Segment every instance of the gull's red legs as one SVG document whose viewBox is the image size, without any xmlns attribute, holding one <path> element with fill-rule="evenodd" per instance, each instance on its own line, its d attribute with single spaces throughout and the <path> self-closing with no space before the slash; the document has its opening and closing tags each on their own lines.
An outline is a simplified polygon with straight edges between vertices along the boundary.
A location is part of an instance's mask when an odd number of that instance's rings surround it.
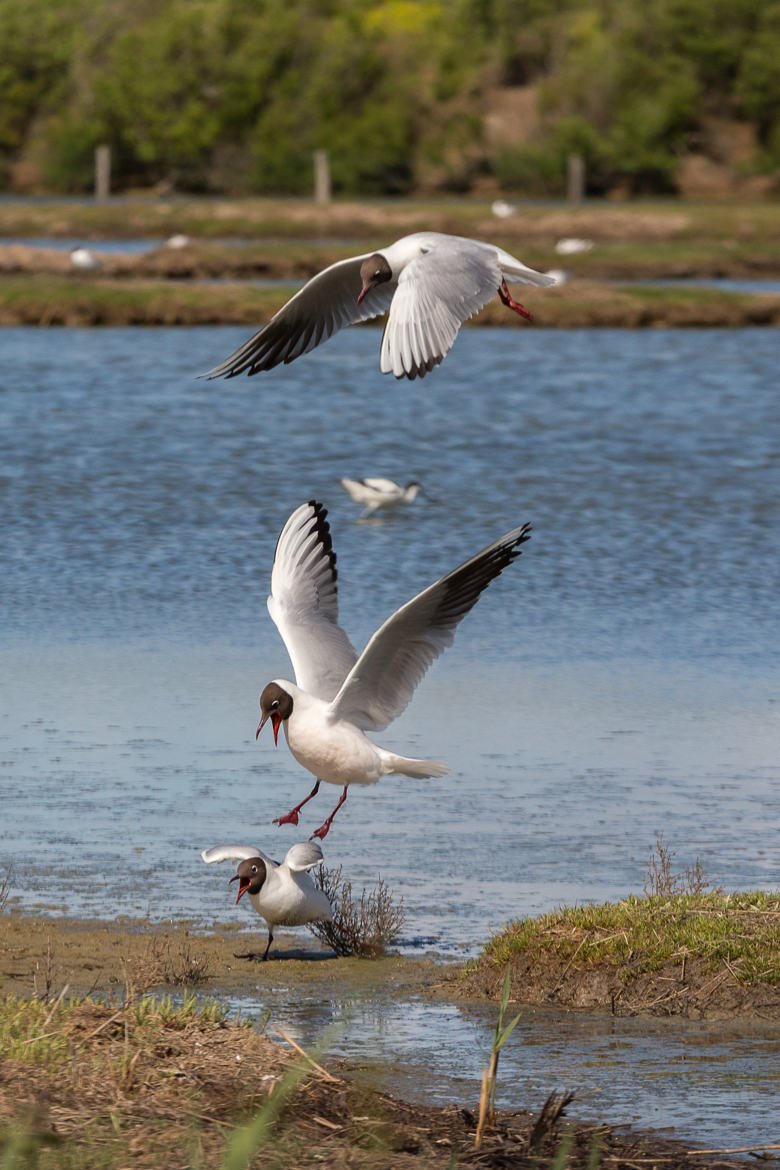
<svg viewBox="0 0 780 1170">
<path fill-rule="evenodd" d="M 502 283 L 498 290 L 498 294 L 502 302 L 508 307 L 526 319 L 531 320 L 531 313 L 521 305 L 514 300 L 511 295 L 505 279 L 502 279 Z"/>
<path fill-rule="evenodd" d="M 311 835 L 310 839 L 319 838 L 321 841 L 327 835 L 334 817 L 347 798 L 348 785 L 345 785 L 341 796 L 336 806 L 323 824 Z"/>
<path fill-rule="evenodd" d="M 272 822 L 280 825 L 290 823 L 288 824 L 298 825 L 298 814 L 303 806 L 317 794 L 320 782 L 318 779 L 311 793 L 287 814 L 277 818 Z"/>
</svg>

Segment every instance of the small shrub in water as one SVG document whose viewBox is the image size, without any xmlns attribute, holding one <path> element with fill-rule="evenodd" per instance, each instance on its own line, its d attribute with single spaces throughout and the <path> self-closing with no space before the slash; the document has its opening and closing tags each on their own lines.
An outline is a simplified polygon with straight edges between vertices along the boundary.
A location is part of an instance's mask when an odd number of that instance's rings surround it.
<svg viewBox="0 0 780 1170">
<path fill-rule="evenodd" d="M 711 886 L 697 856 L 693 865 L 676 874 L 672 873 L 672 861 L 675 856 L 671 849 L 664 844 L 662 832 L 657 835 L 656 847 L 649 859 L 643 889 L 647 897 L 659 896 L 664 897 L 692 894 L 697 895 L 707 892 Z"/>
<path fill-rule="evenodd" d="M 372 891 L 363 890 L 359 899 L 352 894 L 352 883 L 342 877 L 342 867 L 330 869 L 322 865 L 314 876 L 316 884 L 327 896 L 331 904 L 334 921 L 310 924 L 310 929 L 315 936 L 341 956 L 355 956 L 363 958 L 380 957 L 397 938 L 404 926 L 405 916 L 402 898 L 396 906 L 390 890 L 380 877 Z"/>
</svg>

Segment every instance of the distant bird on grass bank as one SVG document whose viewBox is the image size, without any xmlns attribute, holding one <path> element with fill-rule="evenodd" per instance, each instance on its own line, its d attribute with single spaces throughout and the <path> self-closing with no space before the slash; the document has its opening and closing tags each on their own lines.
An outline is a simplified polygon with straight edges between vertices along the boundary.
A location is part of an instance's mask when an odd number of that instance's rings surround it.
<svg viewBox="0 0 780 1170">
<path fill-rule="evenodd" d="M 70 261 L 73 268 L 82 271 L 94 271 L 102 267 L 102 261 L 90 250 L 82 246 L 71 249 L 70 254 Z"/>
<path fill-rule="evenodd" d="M 288 851 L 281 865 L 254 847 L 238 845 L 221 845 L 202 852 L 201 857 L 208 864 L 230 860 L 239 861 L 238 872 L 230 881 L 239 881 L 236 904 L 246 892 L 252 905 L 266 921 L 269 933 L 266 949 L 260 958 L 266 961 L 273 939 L 273 927 L 278 926 L 296 926 L 319 921 L 332 921 L 332 911 L 326 895 L 315 884 L 307 871 L 324 861 L 319 841 L 294 844 Z M 237 957 L 255 958 L 259 956 L 251 954 Z"/>
<path fill-rule="evenodd" d="M 355 480 L 345 477 L 340 480 L 341 484 L 355 502 L 364 506 L 363 518 L 379 510 L 393 511 L 401 506 L 411 504 L 422 489 L 420 484 L 412 480 L 404 487 L 389 479 L 378 477 L 374 477 Z"/>
<path fill-rule="evenodd" d="M 556 252 L 560 255 L 575 255 L 585 253 L 591 250 L 594 245 L 592 240 L 581 238 L 562 238 L 556 242 L 555 247 Z"/>
<path fill-rule="evenodd" d="M 311 279 L 276 315 L 230 357 L 203 376 L 210 378 L 265 371 L 306 354 L 344 327 L 376 317 L 389 310 L 380 352 L 380 371 L 411 379 L 424 376 L 440 363 L 451 347 L 462 323 L 484 306 L 497 293 L 506 306 L 529 320 L 531 314 L 511 297 L 507 282 L 547 288 L 553 281 L 492 244 L 433 232 L 422 232 L 406 236 L 376 254 L 365 254 L 335 263 Z"/>
<path fill-rule="evenodd" d="M 404 711 L 428 667 L 454 640 L 456 628 L 489 584 L 518 556 L 531 531 L 528 524 L 515 528 L 403 605 L 374 633 L 360 657 L 338 622 L 337 573 L 326 509 L 312 500 L 296 509 L 287 521 L 277 542 L 268 608 L 289 653 L 297 682 L 277 678 L 266 686 L 260 698 L 261 718 L 256 735 L 270 719 L 276 744 L 281 725 L 291 752 L 297 761 L 317 778 L 310 795 L 274 823 L 297 825 L 300 809 L 316 794 L 322 781 L 344 787 L 339 803 L 313 836 L 324 838 L 346 797 L 349 784 L 374 784 L 385 774 L 396 773 L 417 778 L 440 777 L 449 770 L 443 762 L 399 756 L 374 744 L 363 732 L 382 730 Z"/>
</svg>

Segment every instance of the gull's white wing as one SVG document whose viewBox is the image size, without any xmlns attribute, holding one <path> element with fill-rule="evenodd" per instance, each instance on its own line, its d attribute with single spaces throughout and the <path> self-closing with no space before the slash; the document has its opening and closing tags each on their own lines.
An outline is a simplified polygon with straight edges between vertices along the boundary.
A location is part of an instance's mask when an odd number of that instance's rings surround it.
<svg viewBox="0 0 780 1170">
<path fill-rule="evenodd" d="M 451 347 L 462 323 L 475 313 L 496 294 L 501 283 L 501 273 L 495 248 L 470 240 L 442 235 L 423 243 L 425 251 L 402 269 L 381 344 L 380 367 L 382 372 L 410 378 L 422 377 L 440 363 Z"/>
<path fill-rule="evenodd" d="M 233 354 L 204 376 L 210 378 L 222 376 L 231 377 L 245 371 L 250 375 L 273 368 L 282 362 L 286 364 L 305 353 L 309 352 L 344 327 L 381 315 L 390 307 L 395 285 L 378 285 L 359 306 L 356 301 L 362 286 L 360 267 L 367 254 L 337 262 L 315 276 L 273 316 L 271 320 Z"/>
<path fill-rule="evenodd" d="M 477 312 L 498 292 L 504 273 L 511 282 L 532 284 L 543 287 L 554 283 L 554 279 L 537 272 L 494 245 L 461 237 L 433 233 L 419 238 L 421 253 L 402 269 L 383 337 L 380 358 L 381 372 L 412 379 L 422 377 L 440 363 L 453 344 L 461 324 Z"/>
<path fill-rule="evenodd" d="M 372 637 L 331 705 L 332 716 L 346 719 L 364 730 L 381 730 L 402 713 L 410 700 L 417 685 L 432 662 L 453 642 L 457 625 L 475 604 L 483 591 L 521 551 L 520 545 L 529 538 L 531 525 L 526 524 L 511 531 L 415 597 L 389 618 Z"/>
<path fill-rule="evenodd" d="M 287 648 L 293 666 L 296 684 L 310 694 L 328 701 L 334 697 L 357 659 L 357 654 L 348 637 L 338 623 L 338 606 L 336 556 L 333 550 L 326 510 L 322 504 L 312 500 L 294 511 L 284 526 L 277 543 L 271 579 L 271 592 L 267 602 L 269 612 Z"/>
<path fill-rule="evenodd" d="M 309 870 L 324 861 L 321 847 L 318 841 L 308 841 L 293 845 L 288 851 L 284 859 L 284 864 L 293 872 Z"/>
<path fill-rule="evenodd" d="M 243 845 L 220 845 L 201 852 L 201 859 L 208 864 L 222 862 L 227 860 L 238 861 L 259 857 L 268 865 L 276 866 L 277 864 L 260 850 L 254 847 Z"/>
</svg>

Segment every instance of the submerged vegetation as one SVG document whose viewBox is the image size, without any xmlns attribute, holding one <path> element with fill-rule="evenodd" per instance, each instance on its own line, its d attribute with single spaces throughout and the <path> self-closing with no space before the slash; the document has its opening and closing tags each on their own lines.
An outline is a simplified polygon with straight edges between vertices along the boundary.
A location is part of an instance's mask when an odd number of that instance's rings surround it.
<svg viewBox="0 0 780 1170">
<path fill-rule="evenodd" d="M 112 146 L 115 182 L 120 189 L 158 184 L 185 190 L 275 193 L 309 193 L 312 150 L 329 150 L 336 192 L 359 194 L 472 189 L 489 182 L 534 195 L 563 192 L 567 154 L 575 151 L 586 160 L 590 193 L 675 191 L 689 155 L 708 159 L 708 176 L 725 168 L 732 180 L 772 170 L 780 161 L 780 25 L 777 3 L 760 0 L 663 0 L 648 6 L 624 0 L 534 0 L 519 13 L 513 0 L 332 0 L 324 5 L 307 0 L 224 0 L 95 5 L 91 0 L 0 0 L 3 37 L 0 181 L 19 190 L 88 191 L 93 183 L 93 151 L 100 142 Z"/>
</svg>

